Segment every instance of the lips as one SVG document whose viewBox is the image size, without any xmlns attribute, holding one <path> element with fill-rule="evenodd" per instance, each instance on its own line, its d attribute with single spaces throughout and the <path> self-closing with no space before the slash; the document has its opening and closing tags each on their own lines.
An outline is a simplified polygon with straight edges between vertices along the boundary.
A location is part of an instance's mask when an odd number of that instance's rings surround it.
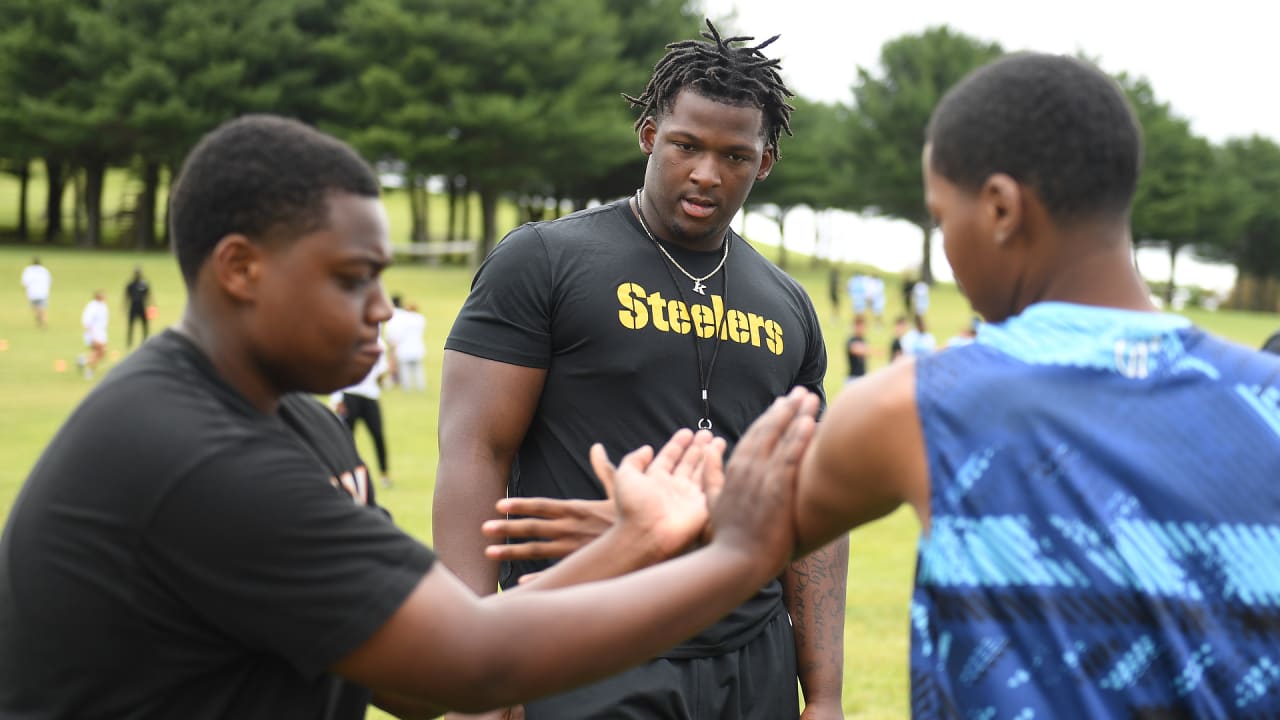
<svg viewBox="0 0 1280 720">
<path fill-rule="evenodd" d="M 685 197 L 681 199 L 681 208 L 687 214 L 693 217 L 701 219 L 709 217 L 715 212 L 717 206 L 714 202 L 702 198 L 692 197 Z"/>
</svg>

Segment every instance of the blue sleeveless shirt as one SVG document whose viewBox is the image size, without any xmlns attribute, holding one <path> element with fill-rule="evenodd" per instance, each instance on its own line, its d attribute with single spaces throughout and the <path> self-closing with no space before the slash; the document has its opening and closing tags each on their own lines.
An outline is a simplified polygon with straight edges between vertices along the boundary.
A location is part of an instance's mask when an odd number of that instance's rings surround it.
<svg viewBox="0 0 1280 720">
<path fill-rule="evenodd" d="M 951 717 L 979 720 L 1049 718 L 1280 717 L 1280 359 L 1211 337 L 1177 316 L 1043 302 L 1002 324 L 983 326 L 976 343 L 923 358 L 917 364 L 917 403 L 927 449 L 931 488 L 931 532 L 921 539 L 910 619 L 912 707 L 916 718 Z"/>
</svg>

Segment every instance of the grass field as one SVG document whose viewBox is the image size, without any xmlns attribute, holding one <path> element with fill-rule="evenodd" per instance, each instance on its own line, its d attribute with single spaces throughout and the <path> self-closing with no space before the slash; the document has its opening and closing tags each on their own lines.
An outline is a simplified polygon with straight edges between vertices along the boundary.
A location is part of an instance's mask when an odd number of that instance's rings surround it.
<svg viewBox="0 0 1280 720">
<path fill-rule="evenodd" d="M 17 278 L 34 251 L 29 248 L 2 247 L 0 253 L 0 399 L 0 514 L 5 515 L 42 448 L 93 383 L 76 375 L 72 359 L 81 350 L 79 314 L 95 288 L 104 288 L 113 310 L 109 348 L 116 362 L 125 351 L 123 289 L 135 265 L 141 265 L 151 282 L 159 314 L 153 332 L 178 320 L 186 296 L 175 263 L 169 255 L 39 249 L 54 278 L 48 330 L 36 330 Z M 899 718 L 907 716 L 907 609 L 918 526 L 911 514 L 902 510 L 852 534 L 846 629 L 845 708 L 849 718 Z M 383 402 L 395 487 L 380 496 L 402 527 L 427 542 L 431 537 L 430 510 L 437 454 L 436 433 L 440 348 L 469 287 L 471 269 L 399 266 L 387 271 L 385 286 L 419 304 L 428 321 L 428 391 L 418 394 L 388 393 Z M 793 272 L 810 291 L 824 323 L 830 364 L 826 387 L 832 397 L 840 389 L 846 369 L 841 346 L 849 328 L 828 302 L 826 270 L 809 267 L 807 259 L 793 254 Z M 1276 315 L 1223 312 L 1191 314 L 1192 319 L 1217 333 L 1255 347 L 1280 324 Z M 952 286 L 935 288 L 931 310 L 931 328 L 941 345 L 969 318 L 968 305 Z M 872 369 L 883 365 L 890 340 L 889 327 L 870 326 L 870 342 L 881 354 L 871 360 Z M 888 318 L 902 311 L 895 279 L 888 281 Z M 362 432 L 357 440 L 365 457 L 373 456 L 369 439 Z M 59 359 L 73 368 L 60 374 L 53 369 Z M 848 313 L 847 299 L 842 298 L 842 313 Z"/>
</svg>

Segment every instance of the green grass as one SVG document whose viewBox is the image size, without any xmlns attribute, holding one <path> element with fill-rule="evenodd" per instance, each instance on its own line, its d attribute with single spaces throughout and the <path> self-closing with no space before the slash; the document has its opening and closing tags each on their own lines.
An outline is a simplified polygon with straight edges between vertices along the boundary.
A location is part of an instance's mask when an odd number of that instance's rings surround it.
<svg viewBox="0 0 1280 720">
<path fill-rule="evenodd" d="M 39 251 L 54 277 L 48 330 L 37 331 L 17 280 L 33 249 L 0 247 L 0 276 L 7 291 L 0 305 L 0 339 L 8 342 L 0 354 L 0 396 L 5 404 L 0 416 L 0 512 L 4 515 L 44 445 L 92 385 L 71 371 L 55 373 L 55 361 L 70 362 L 81 349 L 79 314 L 94 288 L 104 288 L 113 309 L 109 346 L 113 355 L 124 351 L 123 289 L 134 266 L 141 265 L 152 283 L 160 316 L 152 332 L 178 320 L 186 296 L 174 261 L 168 255 L 45 249 Z M 907 612 L 918 526 L 911 512 L 901 510 L 852 534 L 846 629 L 845 706 L 849 718 L 898 718 L 907 716 Z M 437 455 L 436 432 L 441 349 L 471 280 L 471 269 L 397 266 L 387 271 L 385 287 L 419 304 L 428 321 L 427 391 L 419 394 L 389 392 L 383 402 L 395 487 L 380 496 L 402 527 L 427 542 L 431 536 L 430 509 Z M 808 259 L 792 254 L 793 272 L 809 289 L 823 321 L 829 352 L 828 394 L 834 396 L 844 381 L 845 361 L 841 346 L 849 328 L 842 318 L 849 310 L 844 297 L 840 316 L 827 301 L 826 269 L 809 267 Z M 1256 348 L 1280 323 L 1276 315 L 1230 312 L 1190 314 L 1195 321 L 1220 334 Z M 932 329 L 941 344 L 958 331 L 970 316 L 966 302 L 951 285 L 934 290 L 931 312 Z M 871 359 L 871 369 L 883 366 L 891 329 L 871 324 L 868 340 L 881 354 Z M 895 279 L 889 278 L 887 320 L 902 311 Z M 372 457 L 372 445 L 363 431 L 357 438 L 363 456 Z"/>
</svg>

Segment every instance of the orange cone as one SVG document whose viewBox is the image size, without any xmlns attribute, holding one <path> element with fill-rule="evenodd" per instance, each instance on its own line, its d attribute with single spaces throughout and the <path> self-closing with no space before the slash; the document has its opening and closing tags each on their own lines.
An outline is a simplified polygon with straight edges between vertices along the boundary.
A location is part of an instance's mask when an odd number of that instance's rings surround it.
<svg viewBox="0 0 1280 720">
<path fill-rule="evenodd" d="M 54 362 L 53 368 L 56 373 L 62 373 L 66 371 L 67 367 L 66 361 L 62 359 L 56 359 Z"/>
</svg>

